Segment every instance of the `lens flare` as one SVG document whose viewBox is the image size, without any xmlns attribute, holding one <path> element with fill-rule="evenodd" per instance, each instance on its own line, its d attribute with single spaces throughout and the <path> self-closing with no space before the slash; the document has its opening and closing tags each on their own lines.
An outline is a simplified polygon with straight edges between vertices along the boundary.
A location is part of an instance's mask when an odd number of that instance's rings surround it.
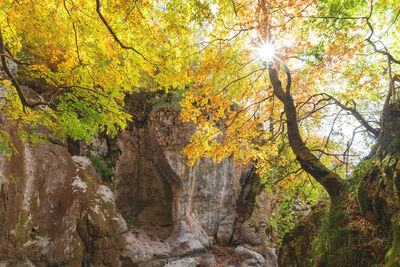
<svg viewBox="0 0 400 267">
<path fill-rule="evenodd" d="M 271 43 L 270 42 L 266 42 L 259 46 L 256 50 L 257 56 L 263 61 L 269 63 L 273 61 L 276 55 L 276 50 L 275 46 Z"/>
</svg>

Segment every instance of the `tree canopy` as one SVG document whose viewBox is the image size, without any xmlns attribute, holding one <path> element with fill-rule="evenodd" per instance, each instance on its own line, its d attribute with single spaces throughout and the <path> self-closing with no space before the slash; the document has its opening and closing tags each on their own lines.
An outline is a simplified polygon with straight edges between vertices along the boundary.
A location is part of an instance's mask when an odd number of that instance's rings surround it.
<svg viewBox="0 0 400 267">
<path fill-rule="evenodd" d="M 201 62 L 195 80 L 199 86 L 194 86 L 183 101 L 184 108 L 182 117 L 200 125 L 200 131 L 195 134 L 185 152 L 190 159 L 206 156 L 218 160 L 231 155 L 245 165 L 250 161 L 255 162 L 262 177 L 270 181 L 279 180 L 283 185 L 304 183 L 309 173 L 326 188 L 331 198 L 339 194 L 344 186 L 341 178 L 348 178 L 349 171 L 358 161 L 357 156 L 363 152 L 352 147 L 353 143 L 360 142 L 362 135 L 371 145 L 380 135 L 380 119 L 383 108 L 397 99 L 396 95 L 398 64 L 398 28 L 399 4 L 395 1 L 276 1 L 236 2 L 232 3 L 232 18 L 218 20 L 212 25 L 217 37 L 206 40 L 207 55 L 214 59 Z M 263 63 L 258 52 L 263 46 L 274 47 L 275 56 Z M 296 164 L 295 158 L 299 161 L 301 168 Z M 307 174 L 299 175 L 304 169 Z M 223 32 L 225 37 L 217 36 Z"/>
<path fill-rule="evenodd" d="M 181 1 L 162 2 L 154 1 L 70 1 L 66 0 L 54 1 L 6 1 L 0 1 L 1 52 L 3 61 L 12 60 L 19 64 L 18 74 L 10 76 L 3 83 L 3 97 L 7 97 L 8 101 L 3 103 L 2 112 L 18 125 L 29 125 L 33 130 L 40 124 L 46 126 L 59 136 L 68 136 L 78 139 L 89 139 L 98 132 L 105 130 L 109 133 L 115 133 L 123 129 L 130 117 L 124 110 L 124 95 L 133 91 L 165 89 L 183 87 L 190 82 L 190 57 L 185 57 L 196 47 L 189 25 L 201 20 L 195 16 L 202 12 L 202 6 L 198 4 L 188 5 Z M 24 85 L 37 88 L 32 99 L 28 99 L 28 93 L 24 91 Z M 40 94 L 41 86 L 48 91 L 45 96 Z"/>
<path fill-rule="evenodd" d="M 131 118 L 124 108 L 124 96 L 134 91 L 153 90 L 185 90 L 181 103 L 183 120 L 197 124 L 197 131 L 184 151 L 190 163 L 208 156 L 217 162 L 226 157 L 233 156 L 240 168 L 253 161 L 264 181 L 285 186 L 311 183 L 310 174 L 333 196 L 341 191 L 342 181 L 359 159 L 359 151 L 351 145 L 362 140 L 376 140 L 381 133 L 380 116 L 385 105 L 397 100 L 396 88 L 399 81 L 399 25 L 400 3 L 396 0 L 359 1 L 351 0 L 264 0 L 162 1 L 58 0 L 54 1 L 0 0 L 0 52 L 3 70 L 6 74 L 1 86 L 1 113 L 15 125 L 22 129 L 21 136 L 32 141 L 46 136 L 43 129 L 49 129 L 57 136 L 90 140 L 97 132 L 104 131 L 112 135 L 124 129 Z M 18 73 L 12 73 L 6 65 L 10 60 L 18 64 Z M 7 132 L 0 133 L 2 144 L 9 144 Z M 269 48 L 267 59 L 262 57 L 265 48 Z"/>
</svg>

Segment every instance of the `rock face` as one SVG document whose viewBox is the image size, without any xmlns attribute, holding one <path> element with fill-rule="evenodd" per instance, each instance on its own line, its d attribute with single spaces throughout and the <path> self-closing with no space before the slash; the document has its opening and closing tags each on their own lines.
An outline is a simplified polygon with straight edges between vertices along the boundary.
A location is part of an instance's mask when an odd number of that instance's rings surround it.
<svg viewBox="0 0 400 267">
<path fill-rule="evenodd" d="M 249 197 L 254 172 L 236 173 L 233 160 L 227 158 L 217 165 L 210 160 L 200 160 L 193 166 L 188 166 L 181 152 L 195 129 L 192 125 L 182 123 L 179 119 L 179 112 L 167 106 L 151 111 L 145 105 L 138 110 L 134 110 L 135 120 L 114 142 L 100 137 L 91 145 L 80 142 L 63 142 L 59 145 L 50 143 L 34 147 L 22 144 L 15 135 L 11 136 L 19 153 L 10 160 L 0 156 L 0 266 L 54 266 L 62 264 L 70 266 L 215 266 L 222 261 L 209 251 L 214 244 L 229 245 L 240 242 L 245 246 L 236 250 L 230 249 L 224 262 L 234 262 L 242 266 L 275 266 L 274 252 L 269 247 L 268 235 L 257 236 L 258 243 L 246 245 L 240 237 L 246 219 L 263 216 L 260 212 L 265 205 L 259 203 L 254 210 L 254 216 L 243 210 L 242 200 Z M 101 183 L 102 179 L 92 165 L 89 155 L 101 158 L 112 158 L 114 177 L 111 188 Z M 3 120 L 2 127 L 12 133 L 12 128 Z M 269 255 L 265 261 L 263 255 Z"/>
<path fill-rule="evenodd" d="M 317 235 L 318 229 L 321 225 L 322 218 L 328 209 L 328 203 L 320 203 L 314 207 L 311 213 L 306 216 L 303 220 L 299 222 L 292 230 L 285 234 L 281 246 L 279 250 L 279 255 L 278 262 L 279 266 L 298 267 L 307 266 L 311 266 L 310 261 L 312 257 L 312 246 L 311 244 L 316 235 Z"/>
<path fill-rule="evenodd" d="M 181 152 L 194 130 L 193 126 L 181 123 L 177 111 L 167 108 L 162 108 L 151 114 L 147 122 L 124 132 L 119 139 L 119 146 L 122 152 L 116 164 L 116 173 L 118 178 L 115 188 L 117 206 L 127 220 L 135 222 L 136 236 L 151 236 L 161 242 L 163 249 L 162 253 L 175 256 L 197 253 L 207 250 L 215 242 L 229 244 L 233 233 L 236 215 L 236 202 L 240 194 L 243 177 L 235 171 L 234 161 L 227 159 L 218 164 L 214 164 L 209 160 L 201 160 L 193 166 L 187 166 L 186 161 Z M 131 264 L 144 259 L 129 258 Z M 157 249 L 149 253 L 162 257 Z"/>
<path fill-rule="evenodd" d="M 56 265 L 67 262 L 72 266 L 80 266 L 83 261 L 89 246 L 77 230 L 77 225 L 86 221 L 91 230 L 88 234 L 93 236 L 92 241 L 104 234 L 117 237 L 126 226 L 122 218 L 115 210 L 113 200 L 110 195 L 105 193 L 107 189 L 101 186 L 97 187 L 90 173 L 90 163 L 89 159 L 76 158 L 76 163 L 64 147 L 53 144 L 47 144 L 36 147 L 22 144 L 13 134 L 12 139 L 19 153 L 9 160 L 2 155 L 0 159 L 0 258 L 7 267 L 19 262 L 23 267 L 25 262 L 30 262 L 35 266 L 45 266 Z M 12 128 L 4 121 L 1 126 L 12 132 Z"/>
</svg>

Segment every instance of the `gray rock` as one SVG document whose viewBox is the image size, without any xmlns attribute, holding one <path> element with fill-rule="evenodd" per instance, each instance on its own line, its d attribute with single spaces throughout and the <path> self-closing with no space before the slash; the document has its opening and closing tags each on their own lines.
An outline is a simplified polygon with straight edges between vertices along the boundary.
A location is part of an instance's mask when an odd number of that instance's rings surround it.
<svg viewBox="0 0 400 267">
<path fill-rule="evenodd" d="M 164 267 L 194 267 L 196 266 L 196 262 L 195 259 L 191 258 L 184 258 L 186 259 L 182 259 L 170 262 L 164 265 Z"/>
<path fill-rule="evenodd" d="M 228 244 L 232 235 L 234 229 L 235 217 L 236 219 L 236 214 L 232 214 L 227 216 L 220 222 L 217 233 L 217 242 L 224 244 Z"/>
<path fill-rule="evenodd" d="M 200 260 L 199 261 L 199 266 L 203 267 L 210 266 L 214 266 L 215 256 L 211 254 L 212 255 L 205 255 L 201 256 Z"/>
<path fill-rule="evenodd" d="M 218 236 L 227 244 L 232 234 L 236 211 L 236 202 L 241 191 L 240 180 L 241 176 L 235 170 L 235 162 L 231 159 L 226 159 L 217 164 L 208 159 L 198 161 L 194 166 L 188 166 L 185 158 L 181 152 L 187 143 L 191 135 L 195 130 L 193 125 L 182 123 L 179 118 L 179 112 L 168 109 L 158 109 L 151 114 L 147 122 L 122 133 L 118 138 L 121 154 L 116 163 L 116 174 L 117 178 L 115 190 L 117 205 L 126 219 L 136 221 L 138 226 L 148 226 L 154 229 L 167 229 L 160 237 L 170 250 L 168 255 L 175 256 L 191 253 L 204 251 L 213 244 L 213 236 Z"/>
<path fill-rule="evenodd" d="M 108 149 L 107 142 L 105 138 L 97 137 L 93 140 L 93 142 L 89 144 L 91 154 L 95 156 L 102 157 L 106 157 L 108 153 Z"/>
<path fill-rule="evenodd" d="M 10 160 L 0 153 L 0 199 L 7 199 L 5 204 L 0 206 L 0 213 L 3 219 L 0 223 L 0 247 L 8 249 L 0 251 L 0 258 L 11 264 L 13 259 L 18 258 L 22 255 L 35 266 L 51 266 L 63 263 L 81 263 L 83 259 L 84 248 L 86 244 L 95 251 L 100 262 L 104 262 L 112 266 L 118 265 L 118 254 L 110 255 L 118 249 L 114 247 L 119 233 L 126 230 L 125 222 L 116 210 L 113 194 L 107 186 L 97 186 L 92 176 L 86 171 L 92 167 L 90 162 L 81 158 L 75 158 L 75 161 L 64 147 L 50 143 L 37 146 L 22 143 L 16 135 L 14 129 L 4 120 L 0 126 L 10 134 L 12 141 L 19 153 Z M 90 211 L 98 217 L 88 218 Z"/>
<path fill-rule="evenodd" d="M 264 267 L 265 265 L 265 260 L 263 256 L 256 252 L 241 246 L 238 246 L 234 251 L 234 255 L 235 253 L 238 257 L 240 262 L 240 267 L 252 266 L 257 267 Z"/>
<path fill-rule="evenodd" d="M 95 182 L 101 181 L 88 158 L 80 156 L 71 157 L 65 147 L 51 143 L 35 147 L 22 144 L 13 133 L 11 137 L 19 153 L 10 161 L 0 154 L 0 199 L 4 199 L 0 208 L 0 242 L 0 247 L 24 254 L 35 266 L 50 266 L 65 263 L 74 267 L 83 263 L 95 266 L 160 266 L 170 259 L 180 259 L 167 263 L 173 266 L 193 266 L 197 264 L 204 266 L 213 266 L 215 260 L 213 255 L 200 255 L 213 245 L 215 236 L 220 243 L 228 243 L 232 236 L 237 210 L 236 204 L 242 189 L 241 176 L 235 170 L 235 162 L 231 159 L 225 159 L 217 164 L 208 159 L 201 160 L 189 167 L 181 152 L 195 130 L 193 125 L 181 123 L 178 112 L 168 109 L 156 109 L 149 118 L 117 136 L 121 154 L 116 161 L 116 184 L 113 192 L 106 186 Z M 261 266 L 263 259 L 261 255 L 247 248 L 240 247 L 234 252 L 242 258 L 241 266 Z M 92 147 L 100 157 L 108 153 L 105 142 L 97 140 Z M 264 237 L 249 229 L 247 240 L 257 240 L 261 251 L 265 244 Z M 253 218 L 259 225 L 266 225 L 263 221 L 254 219 L 267 215 L 257 205 Z M 5 264 L 11 264 L 11 259 L 19 256 L 0 250 L 0 258 L 5 259 Z M 0 123 L 1 128 L 13 132 L 11 126 Z M 274 259 L 273 255 L 267 250 L 268 259 Z M 193 258 L 181 258 L 188 255 L 199 255 Z"/>
<path fill-rule="evenodd" d="M 250 221 L 246 221 L 241 225 L 240 230 L 241 237 L 244 242 L 251 245 L 256 246 L 262 245 L 265 241 L 265 236 L 263 236 L 263 229 L 256 223 L 258 222 Z"/>
<path fill-rule="evenodd" d="M 11 73 L 14 75 L 16 74 L 18 70 L 18 66 L 13 60 L 6 58 L 6 64 Z M 0 62 L 0 79 L 7 79 L 9 78 L 3 68 L 1 61 Z"/>
<path fill-rule="evenodd" d="M 263 254 L 265 259 L 266 267 L 278 267 L 277 260 L 277 256 L 274 248 L 266 247 Z"/>
</svg>

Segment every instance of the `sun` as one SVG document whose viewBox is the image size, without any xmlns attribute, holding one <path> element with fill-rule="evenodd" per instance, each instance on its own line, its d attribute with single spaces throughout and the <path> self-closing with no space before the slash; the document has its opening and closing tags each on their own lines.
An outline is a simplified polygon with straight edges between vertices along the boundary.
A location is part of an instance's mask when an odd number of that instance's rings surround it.
<svg viewBox="0 0 400 267">
<path fill-rule="evenodd" d="M 272 42 L 263 42 L 261 45 L 256 48 L 256 53 L 259 58 L 264 62 L 269 63 L 273 61 L 276 56 L 276 49 Z"/>
</svg>

